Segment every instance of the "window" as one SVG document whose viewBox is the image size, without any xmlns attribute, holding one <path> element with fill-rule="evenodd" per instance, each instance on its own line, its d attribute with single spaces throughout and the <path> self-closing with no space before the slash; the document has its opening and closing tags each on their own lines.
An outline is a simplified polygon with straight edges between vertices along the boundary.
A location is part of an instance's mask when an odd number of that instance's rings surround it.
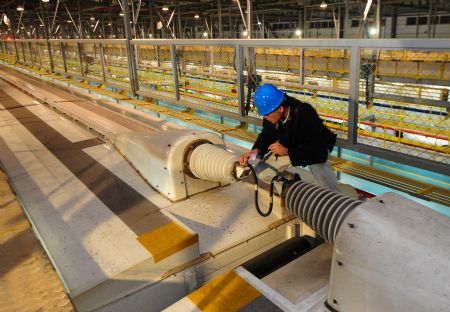
<svg viewBox="0 0 450 312">
<path fill-rule="evenodd" d="M 406 21 L 406 25 L 416 25 L 417 23 L 417 17 L 408 17 Z M 418 22 L 419 25 L 426 25 L 428 22 L 428 17 L 424 16 L 423 17 L 419 17 Z M 435 18 L 434 16 L 433 21 L 435 21 L 436 16 Z"/>
<path fill-rule="evenodd" d="M 406 25 L 416 25 L 417 18 L 415 17 L 408 17 L 406 21 Z"/>
<path fill-rule="evenodd" d="M 442 24 L 450 24 L 450 15 L 445 15 L 447 16 L 440 16 L 440 18 L 439 23 Z"/>
</svg>

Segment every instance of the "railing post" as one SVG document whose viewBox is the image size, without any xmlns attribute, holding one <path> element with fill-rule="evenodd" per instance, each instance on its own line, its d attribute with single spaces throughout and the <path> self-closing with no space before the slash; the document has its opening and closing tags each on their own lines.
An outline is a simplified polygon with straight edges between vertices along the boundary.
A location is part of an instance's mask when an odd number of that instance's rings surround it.
<svg viewBox="0 0 450 312">
<path fill-rule="evenodd" d="M 67 75 L 67 63 L 66 59 L 65 46 L 63 42 L 60 42 L 61 58 L 62 56 L 63 64 L 64 71 Z"/>
<path fill-rule="evenodd" d="M 170 46 L 171 50 L 172 65 L 173 73 L 173 79 L 175 94 L 175 98 L 178 102 L 180 99 L 180 94 L 178 78 L 178 62 L 176 54 L 176 48 L 175 44 Z"/>
<path fill-rule="evenodd" d="M 26 59 L 24 47 L 24 43 L 22 42 L 20 42 L 22 53 L 23 59 L 23 63 L 26 64 Z"/>
<path fill-rule="evenodd" d="M 81 77 L 85 77 L 84 71 L 83 60 L 83 56 L 81 43 L 77 42 L 77 47 L 79 59 L 81 75 Z"/>
<path fill-rule="evenodd" d="M 357 144 L 358 116 L 359 94 L 360 59 L 360 48 L 357 46 L 351 46 L 350 65 L 349 90 L 348 124 L 348 136 L 347 141 L 351 144 Z"/>
<path fill-rule="evenodd" d="M 31 61 L 31 65 L 34 66 L 35 61 L 34 60 L 32 48 L 32 45 L 30 41 L 28 41 L 28 49 L 29 47 Z"/>
<path fill-rule="evenodd" d="M 236 57 L 236 63 L 237 85 L 237 91 L 239 108 L 239 112 L 240 116 L 245 116 L 245 109 L 244 90 L 244 86 L 243 65 L 243 47 L 239 45 L 236 45 L 235 49 Z"/>
<path fill-rule="evenodd" d="M 103 44 L 101 43 L 99 43 L 100 55 L 102 70 L 102 76 L 103 82 L 107 83 L 106 82 L 106 67 L 105 63 L 104 54 Z"/>
</svg>

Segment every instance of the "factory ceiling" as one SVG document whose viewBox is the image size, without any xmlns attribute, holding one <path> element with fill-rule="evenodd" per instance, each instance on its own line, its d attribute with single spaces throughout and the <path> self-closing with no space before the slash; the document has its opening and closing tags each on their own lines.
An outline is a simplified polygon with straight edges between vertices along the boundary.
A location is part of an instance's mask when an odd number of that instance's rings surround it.
<svg viewBox="0 0 450 312">
<path fill-rule="evenodd" d="M 171 26 L 178 29 L 185 29 L 190 27 L 207 28 L 213 24 L 212 32 L 220 33 L 219 26 L 239 31 L 240 24 L 245 24 L 248 3 L 251 2 L 251 8 L 254 30 L 270 23 L 284 22 L 298 24 L 300 28 L 304 22 L 319 20 L 332 20 L 338 18 L 361 19 L 368 0 L 255 0 L 251 1 L 243 0 L 174 0 L 170 1 L 144 0 L 128 0 L 131 22 L 142 28 L 142 32 L 136 31 L 138 37 L 141 32 L 145 38 L 148 33 L 156 32 L 152 28 L 156 28 L 159 20 L 164 25 L 171 21 Z M 50 37 L 72 36 L 78 32 L 82 38 L 99 20 L 102 37 L 109 38 L 112 32 L 103 29 L 108 26 L 115 25 L 120 28 L 123 23 L 123 0 L 43 0 L 20 1 L 14 0 L 2 0 L 0 4 L 0 11 L 2 15 L 0 30 L 6 32 L 6 28 L 4 14 L 6 14 L 16 29 L 16 37 L 29 38 L 38 38 L 43 36 L 43 32 L 38 29 L 45 24 L 51 25 Z M 372 8 L 380 1 L 382 6 L 381 16 L 404 15 L 414 16 L 432 14 L 444 14 L 450 12 L 450 1 L 445 0 L 373 0 Z M 376 9 L 370 9 L 368 17 L 374 19 L 376 14 Z M 85 32 L 79 29 L 88 28 Z M 57 32 L 53 31 L 59 25 Z"/>
</svg>

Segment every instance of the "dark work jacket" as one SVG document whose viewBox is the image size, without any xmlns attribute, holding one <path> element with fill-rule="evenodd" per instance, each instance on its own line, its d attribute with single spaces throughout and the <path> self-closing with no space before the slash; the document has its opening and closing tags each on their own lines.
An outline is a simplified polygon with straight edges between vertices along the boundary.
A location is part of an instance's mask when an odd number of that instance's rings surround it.
<svg viewBox="0 0 450 312">
<path fill-rule="evenodd" d="M 264 119 L 262 132 L 259 135 L 253 147 L 259 149 L 261 154 L 265 154 L 271 144 L 277 141 L 288 149 L 289 158 L 293 166 L 304 166 L 326 162 L 329 154 L 333 149 L 336 142 L 336 135 L 325 126 L 315 110 L 310 104 L 302 102 L 292 97 L 286 95 L 286 101 L 290 108 L 289 116 L 284 125 L 282 120 L 275 125 Z"/>
</svg>

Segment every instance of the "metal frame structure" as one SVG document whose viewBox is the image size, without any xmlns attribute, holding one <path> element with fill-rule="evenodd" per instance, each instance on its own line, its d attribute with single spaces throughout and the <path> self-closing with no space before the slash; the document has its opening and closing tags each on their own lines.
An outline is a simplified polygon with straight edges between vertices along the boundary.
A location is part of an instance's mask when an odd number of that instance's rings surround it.
<svg viewBox="0 0 450 312">
<path fill-rule="evenodd" d="M 133 40 L 127 39 L 50 39 L 48 43 L 52 42 L 84 44 L 99 44 L 103 46 L 109 44 L 116 44 L 125 45 L 127 49 L 127 64 L 129 71 L 129 86 L 119 86 L 106 78 L 105 57 L 102 46 L 101 50 L 102 78 L 94 81 L 130 91 L 132 95 L 152 96 L 152 92 L 140 91 L 137 69 L 136 51 L 141 45 L 158 47 L 165 46 L 170 48 L 174 95 L 172 99 L 168 98 L 162 98 L 194 109 L 202 108 L 181 100 L 178 72 L 178 60 L 176 52 L 178 46 L 231 47 L 235 49 L 236 58 L 235 62 L 236 68 L 237 101 L 239 110 L 239 114 L 227 113 L 221 115 L 245 122 L 260 124 L 254 117 L 245 116 L 245 97 L 246 71 L 244 67 L 245 57 L 244 51 L 249 48 L 263 47 L 268 48 L 294 48 L 303 49 L 308 48 L 331 49 L 345 49 L 350 51 L 350 69 L 348 95 L 349 99 L 348 114 L 348 131 L 346 140 L 340 139 L 338 145 L 348 149 L 380 157 L 397 162 L 449 175 L 450 171 L 448 164 L 435 161 L 358 143 L 358 109 L 360 101 L 359 76 L 361 63 L 360 56 L 362 49 L 408 50 L 433 51 L 448 51 L 450 46 L 450 39 L 437 39 L 431 40 L 413 39 L 393 40 L 389 39 L 373 40 L 368 39 L 326 40 L 307 39 L 303 40 L 259 39 L 246 39 L 242 40 L 224 39 L 210 39 L 198 40 L 176 39 L 172 40 L 162 39 L 137 39 Z M 423 105 L 445 108 L 449 111 L 450 105 L 448 101 L 424 101 Z M 13 42 L 34 42 L 39 40 L 20 39 Z M 80 79 L 92 79 L 86 77 L 81 69 Z M 65 65 L 66 53 L 62 53 Z M 67 64 L 64 67 L 67 74 Z M 221 114 L 218 110 L 213 112 Z M 49 63 L 53 65 L 53 59 Z M 81 67 L 83 62 L 80 58 Z"/>
</svg>

